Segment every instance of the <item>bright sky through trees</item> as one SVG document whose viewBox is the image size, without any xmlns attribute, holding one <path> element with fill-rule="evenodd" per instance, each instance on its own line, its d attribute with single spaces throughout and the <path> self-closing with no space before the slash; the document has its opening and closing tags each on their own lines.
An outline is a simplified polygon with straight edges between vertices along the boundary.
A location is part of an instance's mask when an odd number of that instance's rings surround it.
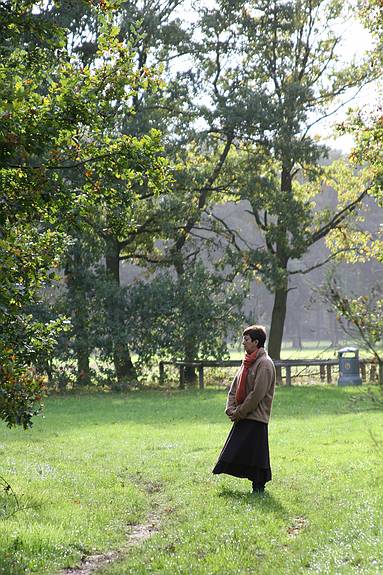
<svg viewBox="0 0 383 575">
<path fill-rule="evenodd" d="M 345 105 L 335 114 L 322 122 L 317 128 L 318 135 L 328 138 L 327 142 L 331 147 L 339 149 L 345 153 L 349 152 L 353 145 L 353 137 L 351 134 L 347 135 L 337 136 L 334 132 L 335 123 L 341 122 L 345 119 L 347 112 L 350 108 L 357 108 L 374 107 L 378 98 L 378 82 L 373 82 L 363 87 L 349 103 Z M 354 57 L 357 59 L 362 57 L 364 53 L 372 48 L 372 38 L 370 33 L 362 26 L 360 22 L 354 19 L 352 23 L 345 28 L 344 33 L 344 41 L 343 46 L 344 60 L 350 61 Z M 347 98 L 352 98 L 355 94 L 355 90 L 351 90 Z"/>
<path fill-rule="evenodd" d="M 336 133 L 336 125 L 346 119 L 347 113 L 350 108 L 354 109 L 358 107 L 374 106 L 378 96 L 378 85 L 376 81 L 365 86 L 358 91 L 354 89 L 350 90 L 348 94 L 342 96 L 333 109 L 335 110 L 340 106 L 339 110 L 314 126 L 311 131 L 322 139 L 325 138 L 326 144 L 347 154 L 353 146 L 353 138 L 352 134 L 339 136 Z M 343 37 L 339 54 L 344 62 L 349 62 L 353 59 L 360 60 L 366 52 L 372 48 L 372 38 L 370 32 L 364 28 L 355 16 L 346 22 L 340 22 L 338 33 Z M 200 8 L 198 1 L 194 6 L 188 2 L 183 2 L 174 14 L 189 25 L 197 21 L 195 7 Z M 176 67 L 183 68 L 191 64 L 188 56 L 177 61 Z M 205 8 L 213 8 L 215 4 L 214 0 L 206 0 L 203 4 Z"/>
</svg>

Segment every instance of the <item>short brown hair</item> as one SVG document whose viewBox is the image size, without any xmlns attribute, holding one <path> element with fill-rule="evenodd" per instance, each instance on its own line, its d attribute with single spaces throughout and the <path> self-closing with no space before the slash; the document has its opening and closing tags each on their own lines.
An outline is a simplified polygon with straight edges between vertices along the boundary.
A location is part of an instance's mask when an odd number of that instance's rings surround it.
<svg viewBox="0 0 383 575">
<path fill-rule="evenodd" d="M 243 331 L 243 336 L 248 335 L 249 335 L 252 341 L 257 340 L 258 340 L 258 347 L 264 347 L 265 342 L 267 336 L 265 327 L 261 325 L 252 325 L 248 327 Z"/>
</svg>

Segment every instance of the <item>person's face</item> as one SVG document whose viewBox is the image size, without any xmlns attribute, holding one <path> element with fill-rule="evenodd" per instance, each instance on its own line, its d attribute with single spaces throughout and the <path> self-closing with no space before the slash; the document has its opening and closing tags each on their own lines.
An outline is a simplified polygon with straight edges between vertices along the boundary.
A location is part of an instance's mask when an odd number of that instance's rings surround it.
<svg viewBox="0 0 383 575">
<path fill-rule="evenodd" d="M 256 340 L 252 341 L 250 335 L 245 335 L 244 337 L 243 335 L 242 343 L 246 353 L 250 354 L 254 352 L 258 347 L 258 340 Z"/>
</svg>

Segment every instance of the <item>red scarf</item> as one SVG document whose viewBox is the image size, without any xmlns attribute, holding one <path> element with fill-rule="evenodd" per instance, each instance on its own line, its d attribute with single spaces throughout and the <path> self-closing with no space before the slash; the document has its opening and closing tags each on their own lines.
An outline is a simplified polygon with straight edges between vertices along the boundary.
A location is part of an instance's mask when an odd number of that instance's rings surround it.
<svg viewBox="0 0 383 575">
<path fill-rule="evenodd" d="M 246 353 L 239 372 L 238 377 L 239 382 L 237 386 L 235 399 L 238 405 L 242 403 L 247 395 L 246 390 L 246 380 L 249 369 L 256 359 L 257 355 L 258 349 L 250 354 Z"/>
</svg>

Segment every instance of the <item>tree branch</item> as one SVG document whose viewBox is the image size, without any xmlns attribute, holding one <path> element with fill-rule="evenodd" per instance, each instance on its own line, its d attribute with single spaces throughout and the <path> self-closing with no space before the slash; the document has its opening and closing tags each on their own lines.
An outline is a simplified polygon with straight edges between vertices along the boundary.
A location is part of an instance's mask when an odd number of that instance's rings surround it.
<svg viewBox="0 0 383 575">
<path fill-rule="evenodd" d="M 239 253 L 244 250 L 237 243 L 237 237 L 240 239 L 249 250 L 253 250 L 252 249 L 248 244 L 239 234 L 239 233 L 231 229 L 225 221 L 216 215 L 212 213 L 208 214 L 221 224 L 227 233 L 227 237 L 229 238 L 229 242 L 234 246 Z"/>
<path fill-rule="evenodd" d="M 200 192 L 198 202 L 198 207 L 199 213 L 204 207 L 207 200 L 207 196 L 219 174 L 223 166 L 232 145 L 233 135 L 230 133 L 227 138 L 226 144 L 214 169 L 210 177 L 208 178 L 207 185 L 200 189 Z M 179 252 L 185 244 L 188 235 L 198 219 L 198 215 L 189 219 L 184 227 L 184 231 L 183 232 L 176 241 L 174 246 L 173 251 Z"/>
<path fill-rule="evenodd" d="M 111 158 L 124 154 L 114 153 L 107 153 L 95 157 L 91 157 L 81 161 L 67 165 L 56 165 L 42 164 L 35 166 L 30 166 L 19 164 L 9 164 L 3 167 L 10 168 L 16 168 L 26 170 L 39 170 L 43 169 L 48 170 L 59 170 L 74 169 L 79 167 L 83 167 L 87 164 L 94 163 L 100 160 Z M 144 165 L 136 164 L 142 168 L 144 168 Z"/>
<path fill-rule="evenodd" d="M 318 118 L 310 124 L 308 124 L 305 131 L 300 140 L 303 141 L 309 131 L 312 127 L 325 119 L 330 117 L 337 113 L 340 109 L 346 105 L 354 100 L 362 89 L 363 87 L 364 86 L 360 86 L 357 90 L 357 92 L 351 97 L 337 106 L 337 107 L 330 112 L 324 114 Z"/>
<path fill-rule="evenodd" d="M 307 268 L 303 270 L 302 269 L 298 270 L 288 271 L 288 275 L 294 275 L 299 274 L 303 275 L 309 273 L 315 269 L 317 269 L 321 267 L 331 261 L 337 256 L 342 253 L 350 252 L 355 250 L 352 248 L 346 248 L 344 249 L 340 249 L 333 253 L 324 260 Z"/>
<path fill-rule="evenodd" d="M 367 194 L 371 186 L 369 186 L 352 202 L 346 206 L 331 219 L 328 223 L 318 230 L 312 234 L 307 244 L 308 246 L 313 244 L 324 237 L 333 229 L 337 228 L 344 219 L 355 210 L 357 206 Z"/>
</svg>

